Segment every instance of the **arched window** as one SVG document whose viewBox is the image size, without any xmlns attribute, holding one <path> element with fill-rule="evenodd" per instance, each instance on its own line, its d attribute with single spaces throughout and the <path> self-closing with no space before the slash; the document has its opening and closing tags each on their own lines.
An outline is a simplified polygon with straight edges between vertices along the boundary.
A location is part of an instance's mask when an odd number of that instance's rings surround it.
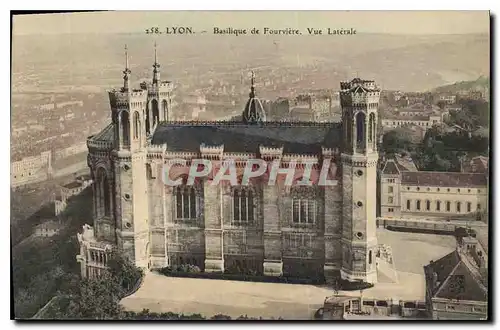
<svg viewBox="0 0 500 330">
<path fill-rule="evenodd" d="M 365 146 L 365 138 L 366 130 L 365 119 L 365 115 L 363 112 L 359 112 L 356 116 L 356 125 L 357 147 L 360 148 L 364 148 Z"/>
<path fill-rule="evenodd" d="M 436 211 L 440 211 L 440 207 L 441 203 L 440 201 L 436 201 Z"/>
<path fill-rule="evenodd" d="M 147 108 L 145 112 L 145 122 L 146 134 L 150 134 L 151 133 L 150 116 L 151 109 Z"/>
<path fill-rule="evenodd" d="M 122 137 L 123 145 L 127 145 L 129 144 L 130 130 L 129 113 L 126 111 L 122 111 L 121 116 L 122 133 Z"/>
<path fill-rule="evenodd" d="M 96 212 L 98 217 L 106 216 L 110 216 L 111 211 L 110 202 L 110 198 L 109 183 L 106 172 L 103 168 L 99 168 L 97 172 L 97 184 L 95 192 L 96 194 L 95 200 Z"/>
<path fill-rule="evenodd" d="M 411 200 L 407 200 L 406 206 L 408 211 L 409 210 L 411 209 Z"/>
<path fill-rule="evenodd" d="M 429 211 L 430 211 L 430 205 L 431 203 L 428 199 L 426 202 L 426 210 Z"/>
<path fill-rule="evenodd" d="M 253 190 L 249 187 L 245 186 L 233 187 L 233 215 L 232 222 L 237 225 L 241 224 L 252 223 L 254 220 L 255 205 L 254 204 L 254 194 Z"/>
<path fill-rule="evenodd" d="M 175 200 L 176 210 L 175 214 L 176 220 L 193 220 L 197 218 L 196 196 L 196 192 L 194 186 L 189 186 L 182 184 L 174 188 L 174 192 Z"/>
<path fill-rule="evenodd" d="M 152 105 L 153 124 L 153 128 L 157 123 L 158 125 L 159 119 L 159 110 L 158 101 L 155 99 L 153 99 L 151 103 Z"/>
<path fill-rule="evenodd" d="M 371 264 L 372 264 L 372 252 L 370 249 L 368 256 L 368 263 Z"/>
<path fill-rule="evenodd" d="M 134 114 L 134 131 L 133 129 L 134 134 L 134 138 L 137 139 L 139 138 L 140 126 L 140 119 L 139 112 L 135 111 Z"/>
<path fill-rule="evenodd" d="M 451 203 L 452 202 L 448 201 L 446 203 L 446 211 L 449 212 L 450 212 L 451 208 Z"/>
<path fill-rule="evenodd" d="M 154 178 L 153 172 L 152 169 L 151 164 L 146 164 L 146 169 L 147 179 L 149 180 Z"/>
<path fill-rule="evenodd" d="M 417 200 L 416 205 L 416 209 L 419 211 L 421 208 L 421 201 L 419 200 Z"/>
<path fill-rule="evenodd" d="M 456 210 L 459 214 L 461 211 L 461 202 L 457 202 L 456 206 Z"/>
<path fill-rule="evenodd" d="M 168 105 L 167 100 L 164 99 L 162 102 L 162 108 L 165 118 L 165 120 L 168 120 Z"/>
<path fill-rule="evenodd" d="M 369 142 L 371 142 L 375 141 L 376 130 L 375 123 L 375 114 L 373 113 L 371 113 L 369 117 L 369 134 L 368 139 L 369 137 Z"/>
</svg>

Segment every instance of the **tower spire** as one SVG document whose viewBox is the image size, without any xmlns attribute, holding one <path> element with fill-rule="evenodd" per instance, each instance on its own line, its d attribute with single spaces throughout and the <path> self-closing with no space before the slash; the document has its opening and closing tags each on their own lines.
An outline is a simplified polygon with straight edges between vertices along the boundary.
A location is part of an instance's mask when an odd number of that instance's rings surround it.
<svg viewBox="0 0 500 330">
<path fill-rule="evenodd" d="M 249 93 L 250 98 L 254 98 L 255 96 L 255 90 L 254 79 L 255 77 L 253 69 L 251 72 L 251 86 L 250 95 Z"/>
<path fill-rule="evenodd" d="M 154 47 L 154 52 L 153 77 L 153 84 L 157 84 L 159 82 L 160 76 L 160 72 L 159 67 L 160 69 L 160 65 L 157 61 L 157 45 L 155 40 Z"/>
<path fill-rule="evenodd" d="M 126 44 L 125 46 L 125 68 L 123 72 L 124 76 L 123 78 L 124 80 L 124 85 L 123 89 L 125 92 L 129 90 L 129 75 L 131 72 L 129 68 L 128 55 L 128 49 Z"/>
</svg>

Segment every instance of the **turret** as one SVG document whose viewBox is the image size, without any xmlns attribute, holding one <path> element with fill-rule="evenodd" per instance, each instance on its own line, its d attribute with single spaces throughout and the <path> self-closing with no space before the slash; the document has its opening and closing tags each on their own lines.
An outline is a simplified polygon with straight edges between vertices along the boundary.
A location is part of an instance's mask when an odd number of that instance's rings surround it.
<svg viewBox="0 0 500 330">
<path fill-rule="evenodd" d="M 377 124 L 378 118 L 377 114 L 380 95 L 380 89 L 376 86 L 374 81 L 356 78 L 349 82 L 341 82 L 340 101 L 341 99 L 344 142 L 344 153 L 351 154 L 366 154 L 373 151 L 376 152 L 377 148 Z"/>
<path fill-rule="evenodd" d="M 128 150 L 134 150 L 142 148 L 145 144 L 146 140 L 145 133 L 145 122 L 144 117 L 147 100 L 147 91 L 140 89 L 130 90 L 130 77 L 131 71 L 129 68 L 128 53 L 127 46 L 125 46 L 125 55 L 124 84 L 120 91 L 114 90 L 109 92 L 110 105 L 112 112 L 112 119 L 114 126 L 114 132 L 115 144 L 119 150 L 125 149 Z"/>
</svg>

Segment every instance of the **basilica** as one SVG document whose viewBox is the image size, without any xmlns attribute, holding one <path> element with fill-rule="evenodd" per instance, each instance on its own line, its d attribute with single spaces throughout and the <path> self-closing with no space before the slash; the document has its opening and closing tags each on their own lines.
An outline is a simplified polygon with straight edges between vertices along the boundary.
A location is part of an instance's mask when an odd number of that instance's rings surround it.
<svg viewBox="0 0 500 330">
<path fill-rule="evenodd" d="M 79 260 L 83 277 L 97 276 L 105 269 L 110 251 L 117 250 L 143 269 L 156 269 L 171 265 L 189 264 L 198 266 L 203 272 L 222 272 L 235 269 L 260 275 L 301 277 L 324 276 L 328 281 L 339 277 L 352 281 L 377 282 L 376 260 L 378 247 L 376 233 L 377 137 L 379 89 L 374 82 L 357 78 L 340 84 L 342 121 L 325 123 L 305 122 L 269 122 L 255 88 L 253 75 L 251 80 L 249 97 L 239 121 L 175 122 L 171 120 L 173 89 L 172 82 L 161 80 L 155 51 L 152 81 L 141 83 L 138 89 L 131 88 L 128 55 L 123 73 L 123 87 L 109 92 L 111 123 L 100 132 L 88 138 L 88 162 L 93 180 L 93 226 L 87 225 L 78 237 L 80 247 Z M 279 178 L 274 185 L 263 184 L 262 178 L 252 179 L 248 185 L 232 185 L 223 181 L 214 186 L 210 175 L 191 184 L 186 181 L 190 164 L 193 159 L 208 159 L 215 165 L 230 159 L 242 170 L 249 159 L 261 159 L 269 163 L 278 161 L 283 169 L 298 160 L 311 160 L 317 164 L 312 169 L 312 175 L 318 174 L 328 159 L 328 178 L 338 183 L 326 186 L 294 184 L 302 179 L 299 170 L 290 186 Z M 171 165 L 170 175 L 172 180 L 182 178 L 182 185 L 166 186 L 162 177 L 165 165 Z M 174 159 L 185 159 L 185 165 L 173 164 Z"/>
</svg>

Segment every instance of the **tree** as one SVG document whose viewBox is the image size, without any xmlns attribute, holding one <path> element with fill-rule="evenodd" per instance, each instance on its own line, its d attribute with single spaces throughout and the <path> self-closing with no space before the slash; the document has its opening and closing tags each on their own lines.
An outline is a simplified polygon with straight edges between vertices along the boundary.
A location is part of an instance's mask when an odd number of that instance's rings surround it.
<svg viewBox="0 0 500 330">
<path fill-rule="evenodd" d="M 65 310 L 58 310 L 58 316 L 62 319 L 95 319 L 99 320 L 120 318 L 122 312 L 122 308 L 119 303 L 123 295 L 124 291 L 114 277 L 108 273 L 104 273 L 101 277 L 93 279 L 86 279 L 81 281 L 75 293 L 71 298 Z"/>
<path fill-rule="evenodd" d="M 133 287 L 142 276 L 144 272 L 139 268 L 132 264 L 128 259 L 124 258 L 121 254 L 117 253 L 112 253 L 108 262 L 108 267 L 110 275 L 119 283 L 120 287 L 127 291 L 131 290 Z"/>
<path fill-rule="evenodd" d="M 391 154 L 404 152 L 414 150 L 414 140 L 415 138 L 412 131 L 405 128 L 398 128 L 388 132 L 383 135 L 382 148 L 386 153 Z"/>
</svg>

